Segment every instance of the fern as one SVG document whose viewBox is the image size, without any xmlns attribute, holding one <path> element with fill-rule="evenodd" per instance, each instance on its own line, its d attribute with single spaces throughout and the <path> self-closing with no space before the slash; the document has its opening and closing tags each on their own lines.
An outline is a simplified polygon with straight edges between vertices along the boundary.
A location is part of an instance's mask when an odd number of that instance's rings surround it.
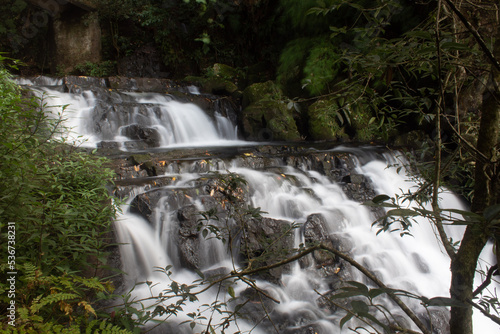
<svg viewBox="0 0 500 334">
<path fill-rule="evenodd" d="M 86 287 L 97 292 L 102 292 L 112 290 L 112 286 L 108 284 L 104 285 L 98 278 L 94 277 L 93 278 L 75 277 L 75 281 L 80 283 L 84 285 Z M 104 282 L 104 283 L 108 283 L 109 282 Z"/>
<path fill-rule="evenodd" d="M 42 298 L 37 297 L 34 301 L 33 305 L 31 305 L 30 309 L 32 313 L 36 313 L 45 306 L 48 305 L 67 300 L 76 299 L 80 298 L 80 296 L 76 294 L 70 293 L 54 293 Z"/>
<path fill-rule="evenodd" d="M 133 332 L 127 330 L 108 322 L 107 320 L 95 320 L 91 321 L 86 329 L 85 333 L 88 334 L 133 334 Z"/>
</svg>

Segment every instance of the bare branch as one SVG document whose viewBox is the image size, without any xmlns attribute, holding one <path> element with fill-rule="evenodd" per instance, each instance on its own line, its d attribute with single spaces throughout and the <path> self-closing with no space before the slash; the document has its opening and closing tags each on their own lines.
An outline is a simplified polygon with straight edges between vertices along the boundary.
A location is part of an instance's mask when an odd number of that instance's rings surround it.
<svg viewBox="0 0 500 334">
<path fill-rule="evenodd" d="M 491 282 L 491 278 L 493 274 L 498 268 L 498 264 L 489 268 L 488 272 L 487 273 L 486 278 L 482 284 L 473 292 L 473 297 L 475 297 L 481 293 Z"/>
<path fill-rule="evenodd" d="M 486 56 L 491 64 L 500 72 L 500 62 L 496 58 L 493 53 L 488 47 L 480 34 L 470 23 L 467 19 L 455 5 L 451 0 L 445 0 L 446 3 L 450 8 L 457 16 L 463 24 L 476 40 L 483 52 Z"/>
<path fill-rule="evenodd" d="M 420 319 L 416 315 L 401 299 L 388 289 L 388 287 L 366 268 L 350 257 L 343 253 L 333 248 L 320 244 L 318 248 L 332 253 L 346 261 L 359 270 L 367 277 L 380 287 L 380 288 L 387 289 L 387 294 L 401 309 L 414 323 L 424 334 L 431 334 L 426 325 L 422 323 Z"/>
</svg>

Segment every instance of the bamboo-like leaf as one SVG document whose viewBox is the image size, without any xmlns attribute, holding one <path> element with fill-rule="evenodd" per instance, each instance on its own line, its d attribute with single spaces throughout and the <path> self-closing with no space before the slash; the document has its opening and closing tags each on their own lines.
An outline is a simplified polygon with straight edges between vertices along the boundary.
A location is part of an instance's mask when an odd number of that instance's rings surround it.
<svg viewBox="0 0 500 334">
<path fill-rule="evenodd" d="M 346 323 L 354 316 L 353 313 L 348 313 L 341 319 L 340 324 L 340 328 L 344 328 L 343 327 L 345 324 Z"/>
<path fill-rule="evenodd" d="M 229 295 L 233 298 L 235 298 L 235 292 L 232 286 L 228 286 L 227 290 Z"/>
<path fill-rule="evenodd" d="M 387 212 L 387 216 L 391 217 L 392 216 L 398 216 L 405 217 L 409 216 L 413 217 L 415 216 L 419 216 L 419 213 L 412 209 L 408 209 L 398 208 L 399 209 L 394 209 L 390 210 Z"/>
<path fill-rule="evenodd" d="M 375 196 L 372 200 L 372 202 L 376 204 L 390 200 L 390 197 L 387 195 L 383 194 Z"/>
<path fill-rule="evenodd" d="M 360 300 L 355 300 L 351 302 L 351 307 L 352 305 L 353 311 L 357 314 L 365 314 L 369 312 L 369 308 L 367 304 L 364 302 Z"/>
</svg>

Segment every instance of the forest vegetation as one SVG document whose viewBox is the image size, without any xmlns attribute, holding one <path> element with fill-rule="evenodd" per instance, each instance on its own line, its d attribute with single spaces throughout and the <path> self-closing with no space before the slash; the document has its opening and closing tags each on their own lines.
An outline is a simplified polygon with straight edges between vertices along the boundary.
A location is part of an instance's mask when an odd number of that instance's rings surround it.
<svg viewBox="0 0 500 334">
<path fill-rule="evenodd" d="M 271 81 L 273 93 L 266 95 L 266 99 L 284 101 L 303 138 L 313 140 L 353 140 L 361 142 L 377 141 L 413 148 L 419 170 L 428 182 L 412 197 L 432 203 L 433 211 L 393 211 L 390 230 L 401 221 L 400 229 L 412 228 L 405 221 L 413 215 L 426 215 L 432 219 L 452 264 L 451 298 L 439 301 L 451 308 L 450 333 L 455 334 L 472 334 L 472 309 L 476 308 L 498 323 L 499 301 L 494 298 L 478 299 L 481 291 L 474 290 L 473 281 L 479 255 L 488 241 L 494 242 L 500 259 L 500 174 L 498 165 L 500 116 L 500 27 L 498 2 L 493 0 L 454 1 L 352 0 L 93 0 L 102 30 L 102 62 L 81 64 L 71 73 L 61 73 L 50 65 L 50 16 L 24 0 L 11 0 L 0 14 L 0 46 L 2 66 L 0 70 L 0 151 L 0 208 L 2 240 L 9 240 L 9 222 L 15 222 L 18 308 L 17 333 L 78 332 L 98 328 L 119 332 L 138 332 L 136 324 L 151 315 L 138 312 L 133 320 L 130 312 L 107 314 L 96 309 L 113 296 L 112 283 L 103 273 L 109 249 L 107 237 L 116 208 L 106 186 L 113 177 L 106 160 L 50 140 L 59 127 L 59 120 L 44 117 L 44 101 L 29 98 L 12 82 L 12 74 L 30 75 L 34 74 L 112 76 L 127 74 L 127 64 L 137 58 L 149 66 L 142 74 L 176 79 L 220 77 L 235 84 L 239 90 Z M 442 184 L 452 188 L 471 204 L 470 212 L 464 212 L 466 231 L 460 246 L 451 242 L 443 230 L 444 218 L 438 206 L 439 188 Z M 1 312 L 7 315 L 9 285 L 7 279 L 8 263 L 2 259 Z M 389 197 L 380 197 L 372 204 L 400 209 Z M 40 21 L 26 43 L 26 32 L 35 17 L 47 17 Z M 229 75 L 214 71 L 214 64 L 223 64 L 233 68 Z M 2 257 L 8 254 L 7 243 L 2 243 Z M 19 59 L 27 65 L 20 67 L 13 59 Z M 489 274 L 490 279 L 498 268 L 494 266 Z"/>
</svg>

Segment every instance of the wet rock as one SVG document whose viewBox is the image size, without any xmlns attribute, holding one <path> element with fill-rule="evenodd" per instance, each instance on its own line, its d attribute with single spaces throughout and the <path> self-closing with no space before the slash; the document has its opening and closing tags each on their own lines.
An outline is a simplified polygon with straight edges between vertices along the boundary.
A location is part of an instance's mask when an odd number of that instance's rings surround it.
<svg viewBox="0 0 500 334">
<path fill-rule="evenodd" d="M 427 324 L 428 328 L 432 326 L 434 334 L 446 334 L 450 332 L 449 324 L 450 314 L 449 309 L 442 307 L 440 308 L 435 308 L 430 310 L 430 321 L 427 314 L 422 314 L 420 317 L 423 322 Z"/>
<path fill-rule="evenodd" d="M 137 124 L 130 124 L 132 125 L 125 126 L 121 128 L 120 133 L 125 136 L 131 139 L 136 140 L 141 140 L 145 142 L 148 147 L 159 147 L 161 142 L 161 135 L 157 130 L 153 128 L 147 127 Z"/>
<path fill-rule="evenodd" d="M 63 78 L 64 85 L 66 85 L 66 88 L 69 92 L 76 93 L 78 92 L 73 89 L 77 88 L 83 88 L 87 89 L 94 88 L 106 88 L 107 84 L 106 79 L 102 78 L 83 76 L 67 76 Z"/>
<path fill-rule="evenodd" d="M 259 219 L 253 219 L 246 225 L 246 230 L 241 239 L 241 250 L 242 261 L 244 265 L 250 265 L 252 269 L 267 266 L 275 263 L 286 258 L 293 247 L 294 243 L 294 238 L 293 231 L 290 230 L 290 224 L 288 221 L 269 218 L 261 218 Z M 282 273 L 290 270 L 290 265 L 283 266 L 271 269 L 265 272 L 259 273 L 259 277 L 266 279 L 272 282 L 279 282 Z"/>
<path fill-rule="evenodd" d="M 376 196 L 376 193 L 370 180 L 363 175 L 352 173 L 347 175 L 342 178 L 342 187 L 347 197 L 358 202 L 362 203 L 370 200 Z"/>
<path fill-rule="evenodd" d="M 152 215 L 160 199 L 168 194 L 168 191 L 160 188 L 161 189 L 154 189 L 150 191 L 137 195 L 132 201 L 130 205 L 130 212 L 133 213 L 138 214 L 142 216 L 152 223 Z"/>
<path fill-rule="evenodd" d="M 179 223 L 178 234 L 178 244 L 181 264 L 185 267 L 191 269 L 199 269 L 200 267 L 201 258 L 199 253 L 200 245 L 198 224 L 199 210 L 195 205 L 189 205 L 182 208 L 177 211 L 177 219 Z"/>
<path fill-rule="evenodd" d="M 243 318 L 249 320 L 254 323 L 258 323 L 265 319 L 267 320 L 267 316 L 273 312 L 274 308 L 278 305 L 275 300 L 268 297 L 276 298 L 277 296 L 269 289 L 257 290 L 253 288 L 248 288 L 241 292 L 239 297 L 235 303 L 242 305 L 240 312 Z M 266 332 L 272 332 L 272 324 L 265 320 L 261 327 L 264 329 L 268 328 L 271 331 L 263 331 Z"/>
<path fill-rule="evenodd" d="M 161 53 L 153 45 L 146 45 L 141 47 L 140 47 L 130 55 L 119 60 L 118 65 L 118 73 L 126 77 L 140 77 L 155 78 L 168 76 L 168 74 L 162 71 Z"/>
<path fill-rule="evenodd" d="M 120 143 L 113 141 L 102 141 L 96 144 L 97 148 L 102 149 L 111 149 L 116 150 L 120 148 Z"/>
<path fill-rule="evenodd" d="M 304 225 L 304 236 L 306 247 L 309 247 L 317 244 L 321 244 L 330 247 L 334 246 L 332 241 L 330 237 L 330 232 L 328 231 L 327 224 L 323 216 L 319 214 L 313 214 L 308 217 L 306 222 Z M 319 250 L 313 251 L 313 258 L 317 266 L 322 266 L 333 265 L 335 261 L 335 256 L 332 254 L 325 251 Z"/>
<path fill-rule="evenodd" d="M 226 276 L 230 274 L 231 270 L 229 268 L 225 267 L 221 267 L 215 269 L 207 270 L 203 272 L 204 278 L 209 281 L 214 281 Z"/>
</svg>

